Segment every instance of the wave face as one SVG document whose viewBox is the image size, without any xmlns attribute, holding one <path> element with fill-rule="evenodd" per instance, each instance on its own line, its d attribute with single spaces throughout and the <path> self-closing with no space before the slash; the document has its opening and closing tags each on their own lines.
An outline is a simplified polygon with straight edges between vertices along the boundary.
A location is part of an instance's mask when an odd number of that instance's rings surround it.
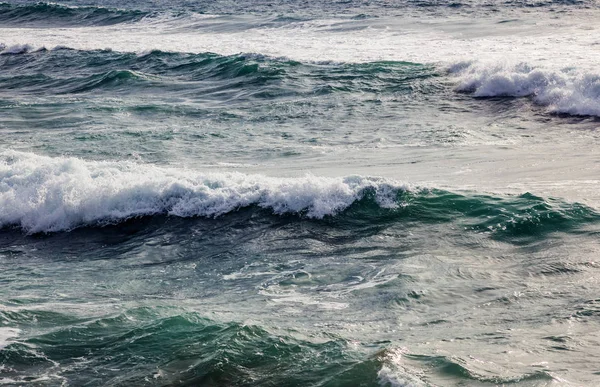
<svg viewBox="0 0 600 387">
<path fill-rule="evenodd" d="M 85 226 L 100 226 L 119 223 L 132 218 L 160 215 L 180 217 L 216 217 L 235 212 L 244 208 L 254 207 L 275 215 L 296 215 L 303 219 L 320 219 L 352 214 L 362 217 L 372 211 L 374 216 L 412 217 L 421 222 L 447 222 L 462 218 L 474 230 L 511 235 L 526 235 L 571 228 L 579 222 L 591 222 L 597 219 L 595 212 L 583 206 L 559 204 L 555 205 L 532 195 L 525 195 L 512 199 L 496 199 L 479 196 L 471 197 L 438 190 L 411 189 L 408 185 L 380 178 L 353 176 L 341 178 L 329 178 L 310 176 L 295 178 L 278 178 L 237 173 L 201 173 L 130 163 L 90 162 L 72 158 L 51 158 L 16 152 L 4 152 L 1 157 L 0 182 L 0 227 L 16 226 L 29 233 L 66 231 Z"/>
<path fill-rule="evenodd" d="M 548 112 L 563 114 L 587 116 L 600 116 L 600 75 L 569 68 L 559 71 L 554 71 L 525 64 L 507 65 L 471 64 L 470 63 L 453 65 L 449 71 L 459 76 L 459 84 L 456 88 L 457 91 L 468 93 L 479 98 L 506 97 L 529 97 L 537 104 L 544 106 Z"/>
</svg>

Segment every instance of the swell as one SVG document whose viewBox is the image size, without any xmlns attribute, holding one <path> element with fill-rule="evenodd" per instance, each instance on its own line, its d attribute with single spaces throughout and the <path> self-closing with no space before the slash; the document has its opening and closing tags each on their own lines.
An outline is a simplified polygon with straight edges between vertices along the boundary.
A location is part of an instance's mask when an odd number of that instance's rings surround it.
<svg viewBox="0 0 600 387">
<path fill-rule="evenodd" d="M 136 10 L 125 10 L 112 8 L 96 7 L 73 7 L 50 3 L 39 2 L 39 3 L 28 5 L 16 5 L 5 3 L 0 3 L 0 24 L 7 26 L 16 26 L 20 27 L 27 26 L 100 26 L 113 25 L 121 23 L 138 21 L 149 15 L 150 13 Z"/>
<path fill-rule="evenodd" d="M 384 61 L 365 63 L 303 63 L 283 58 L 274 58 L 257 54 L 241 54 L 225 56 L 211 53 L 189 53 L 167 52 L 156 50 L 139 54 L 106 50 L 81 51 L 66 48 L 36 49 L 28 45 L 0 46 L 0 89 L 5 92 L 50 95 L 104 92 L 133 94 L 151 89 L 160 89 L 162 96 L 170 94 L 221 103 L 250 100 L 306 97 L 345 93 L 358 93 L 374 95 L 409 95 L 416 96 L 443 95 L 449 83 L 441 77 L 438 66 L 396 61 Z M 448 71 L 457 92 L 469 94 L 476 98 L 528 98 L 551 114 L 600 117 L 600 74 L 576 68 L 553 69 L 521 63 L 517 64 L 472 62 L 461 62 L 450 66 Z"/>
<path fill-rule="evenodd" d="M 151 76 L 128 70 L 112 70 L 103 73 L 93 74 L 86 77 L 54 78 L 43 74 L 25 75 L 9 77 L 0 77 L 0 85 L 6 90 L 19 90 L 23 92 L 37 92 L 48 91 L 53 94 L 71 94 L 82 93 L 100 89 L 108 89 L 115 91 L 122 87 L 126 87 L 138 85 L 140 87 L 151 85 L 151 82 L 143 82 L 146 81 L 151 81 Z"/>
<path fill-rule="evenodd" d="M 329 178 L 308 175 L 294 178 L 279 178 L 238 173 L 208 173 L 124 162 L 94 162 L 71 158 L 51 158 L 28 153 L 8 151 L 0 153 L 0 227 L 16 227 L 28 233 L 68 231 L 79 227 L 102 226 L 121 223 L 133 218 L 152 216 L 191 217 L 215 218 L 247 208 L 277 216 L 292 216 L 298 219 L 331 219 L 341 225 L 348 223 L 416 221 L 427 224 L 457 222 L 469 230 L 480 233 L 490 233 L 500 238 L 511 238 L 543 234 L 550 232 L 575 230 L 582 224 L 599 221 L 599 215 L 593 210 L 582 205 L 541 198 L 530 194 L 515 196 L 497 197 L 485 195 L 454 193 L 442 190 L 413 187 L 407 184 L 384 178 L 356 176 Z"/>
<path fill-rule="evenodd" d="M 236 95 L 257 98 L 272 98 L 299 95 L 317 95 L 350 92 L 377 93 L 405 93 L 434 91 L 437 87 L 432 79 L 437 75 L 434 67 L 404 62 L 377 62 L 360 64 L 316 63 L 301 63 L 282 58 L 272 58 L 256 54 L 242 54 L 226 56 L 209 53 L 194 54 L 153 51 L 139 54 L 115 52 L 108 50 L 83 51 L 61 48 L 51 50 L 35 49 L 27 45 L 4 47 L 0 54 L 0 85 L 2 89 L 25 93 L 62 94 L 108 90 L 115 92 L 114 86 L 127 86 L 124 91 L 135 92 L 137 88 L 153 87 L 172 92 L 208 95 L 215 94 L 221 99 L 225 91 L 236 91 Z"/>
<path fill-rule="evenodd" d="M 7 334 L 3 355 L 4 363 L 8 365 L 3 374 L 3 381 L 17 385 L 27 382 L 39 385 L 74 384 L 107 384 L 119 386 L 136 385 L 236 385 L 259 386 L 306 385 L 420 386 L 440 381 L 460 383 L 501 384 L 543 384 L 556 382 L 549 372 L 542 370 L 515 376 L 498 376 L 478 371 L 471 359 L 466 360 L 456 357 L 411 354 L 404 348 L 385 347 L 374 353 L 370 353 L 386 342 L 374 345 L 367 352 L 354 342 L 329 333 L 324 340 L 317 335 L 314 342 L 282 330 L 272 331 L 252 323 L 222 322 L 209 319 L 196 311 L 184 311 L 170 306 L 130 308 L 99 317 L 77 317 L 63 313 L 50 313 L 22 308 L 6 316 L 0 310 L 0 315 L 8 322 L 34 326 L 50 317 L 53 324 L 48 326 L 53 329 L 31 330 L 10 329 Z"/>
<path fill-rule="evenodd" d="M 373 383 L 377 377 L 377 363 L 362 366 L 361 353 L 355 353 L 345 340 L 333 338 L 321 343 L 299 340 L 287 335 L 275 335 L 256 325 L 212 321 L 195 312 L 182 312 L 173 308 L 158 308 L 140 307 L 95 319 L 79 319 L 57 314 L 58 324 L 50 331 L 13 339 L 3 350 L 3 361 L 10 366 L 3 376 L 11 379 L 17 384 L 38 379 L 39 385 L 54 385 L 63 381 L 72 384 L 148 385 L 152 379 L 158 385 L 292 385 L 301 382 L 308 385 L 319 383 L 325 375 L 341 380 L 348 379 L 349 370 L 359 367 L 351 376 L 363 382 Z"/>
</svg>

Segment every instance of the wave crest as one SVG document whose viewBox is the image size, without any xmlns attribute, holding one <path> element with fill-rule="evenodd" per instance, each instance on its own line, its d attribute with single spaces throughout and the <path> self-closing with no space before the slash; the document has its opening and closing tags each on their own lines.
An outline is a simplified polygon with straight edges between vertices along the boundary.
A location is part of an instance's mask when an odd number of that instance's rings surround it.
<svg viewBox="0 0 600 387">
<path fill-rule="evenodd" d="M 458 223 L 465 230 L 521 244 L 540 235 L 557 231 L 566 232 L 600 220 L 600 215 L 592 209 L 581 204 L 541 198 L 528 193 L 517 196 L 493 196 L 477 194 L 460 194 L 433 188 L 417 188 L 391 179 L 359 176 L 333 177 L 306 176 L 289 178 L 271 177 L 256 174 L 203 172 L 127 162 L 102 162 L 63 157 L 49 157 L 14 151 L 0 152 L 0 227 L 17 227 L 28 233 L 68 231 L 80 227 L 116 224 L 133 218 L 158 215 L 213 218 L 251 207 L 278 215 L 293 215 L 303 219 L 320 219 L 332 217 L 335 224 L 342 227 L 351 223 L 378 224 L 416 221 L 421 224 Z"/>
<path fill-rule="evenodd" d="M 276 178 L 238 173 L 203 173 L 122 162 L 101 162 L 85 161 L 74 158 L 53 158 L 18 152 L 2 152 L 0 156 L 0 227 L 17 226 L 28 232 L 53 232 L 67 230 L 86 225 L 102 225 L 115 223 L 134 217 L 162 214 L 183 217 L 216 217 L 244 207 L 253 206 L 269 209 L 276 214 L 296 213 L 311 218 L 322 218 L 342 211 L 364 196 L 367 191 L 373 192 L 375 200 L 382 208 L 397 207 L 395 199 L 398 191 L 409 189 L 406 185 L 382 179 L 353 176 L 341 178 L 329 178 L 310 176 L 295 178 Z"/>
<path fill-rule="evenodd" d="M 459 76 L 459 82 L 456 91 L 470 93 L 476 97 L 531 97 L 534 103 L 544 106 L 552 113 L 585 116 L 600 116 L 600 75 L 569 68 L 558 71 L 535 67 L 523 63 L 517 64 L 498 64 L 492 65 L 480 63 L 459 63 L 451 67 L 449 72 Z"/>
</svg>

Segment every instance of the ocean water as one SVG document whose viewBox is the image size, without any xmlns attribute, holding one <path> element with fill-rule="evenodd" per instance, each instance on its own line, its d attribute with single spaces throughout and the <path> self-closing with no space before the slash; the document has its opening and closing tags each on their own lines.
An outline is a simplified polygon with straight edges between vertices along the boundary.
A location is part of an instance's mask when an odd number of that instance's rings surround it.
<svg viewBox="0 0 600 387">
<path fill-rule="evenodd" d="M 173 0 L 66 0 L 56 3 L 12 0 L 0 4 L 0 386 L 596 386 L 600 384 L 600 4 L 592 0 L 303 0 Z"/>
</svg>

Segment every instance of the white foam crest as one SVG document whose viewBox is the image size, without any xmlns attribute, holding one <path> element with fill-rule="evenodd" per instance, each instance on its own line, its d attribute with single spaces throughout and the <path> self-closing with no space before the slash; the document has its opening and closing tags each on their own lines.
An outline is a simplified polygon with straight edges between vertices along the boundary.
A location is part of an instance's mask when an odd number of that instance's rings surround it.
<svg viewBox="0 0 600 387">
<path fill-rule="evenodd" d="M 21 54 L 33 51 L 33 47 L 31 45 L 27 44 L 16 44 L 8 46 L 3 44 L 0 44 L 0 54 Z"/>
<path fill-rule="evenodd" d="M 14 338 L 18 337 L 21 331 L 19 329 L 15 328 L 4 327 L 0 327 L 0 350 L 10 344 Z"/>
<path fill-rule="evenodd" d="M 10 45 L 27 43 L 37 46 L 52 47 L 63 45 L 82 50 L 104 49 L 108 47 L 121 52 L 142 52 L 153 50 L 196 53 L 211 52 L 223 55 L 233 55 L 246 52 L 260 53 L 272 57 L 284 57 L 303 62 L 361 63 L 375 61 L 405 61 L 417 63 L 448 63 L 458 60 L 481 58 L 493 60 L 526 58 L 533 63 L 542 63 L 559 66 L 571 65 L 591 69 L 595 68 L 598 61 L 597 46 L 597 34 L 591 33 L 596 28 L 598 17 L 596 11 L 588 15 L 573 14 L 557 20 L 553 15 L 536 13 L 517 23 L 502 23 L 506 15 L 490 18 L 459 17 L 450 19 L 390 16 L 365 20 L 349 20 L 340 16 L 280 23 L 274 22 L 272 16 L 209 15 L 169 13 L 150 14 L 140 22 L 104 26 L 41 28 L 0 27 L 0 34 L 3 44 Z"/>
<path fill-rule="evenodd" d="M 511 64 L 506 63 L 494 64 L 476 62 L 468 63 L 456 63 L 449 68 L 450 73 L 456 74 L 459 78 L 459 85 L 455 88 L 459 91 L 472 93 L 475 97 L 531 97 L 535 103 L 546 107 L 550 113 L 563 113 L 573 115 L 585 115 L 600 116 L 600 74 L 586 72 L 572 68 L 567 68 L 560 70 L 551 70 L 536 66 L 531 66 L 525 63 Z"/>
<path fill-rule="evenodd" d="M 366 189 L 374 190 L 377 204 L 390 209 L 396 206 L 395 198 L 399 190 L 410 189 L 407 185 L 390 180 L 357 176 L 330 178 L 309 175 L 295 178 L 278 178 L 238 173 L 207 173 L 126 162 L 105 162 L 85 161 L 77 158 L 51 157 L 12 151 L 0 152 L 0 227 L 17 226 L 28 232 L 53 232 L 67 230 L 86 225 L 98 225 L 114 223 L 134 217 L 161 214 L 184 217 L 214 217 L 231 212 L 243 207 L 254 205 L 271 210 L 274 214 L 299 213 L 312 218 L 320 218 L 340 212 L 362 197 Z"/>
<path fill-rule="evenodd" d="M 402 356 L 405 351 L 406 350 L 399 348 L 385 350 L 381 358 L 383 364 L 378 374 L 379 385 L 387 387 L 423 387 L 427 385 L 415 375 L 414 375 L 402 365 Z"/>
</svg>

